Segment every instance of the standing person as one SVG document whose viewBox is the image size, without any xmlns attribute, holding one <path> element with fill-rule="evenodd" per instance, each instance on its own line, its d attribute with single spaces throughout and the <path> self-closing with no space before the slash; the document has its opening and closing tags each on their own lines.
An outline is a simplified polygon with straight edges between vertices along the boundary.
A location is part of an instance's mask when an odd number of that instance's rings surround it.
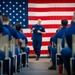
<svg viewBox="0 0 75 75">
<path fill-rule="evenodd" d="M 33 25 L 31 29 L 32 35 L 33 46 L 36 56 L 37 54 L 36 60 L 39 60 L 40 55 L 40 51 L 42 43 L 42 34 L 45 34 L 45 30 L 43 26 L 41 24 L 41 19 L 38 19 L 37 24 Z"/>
</svg>

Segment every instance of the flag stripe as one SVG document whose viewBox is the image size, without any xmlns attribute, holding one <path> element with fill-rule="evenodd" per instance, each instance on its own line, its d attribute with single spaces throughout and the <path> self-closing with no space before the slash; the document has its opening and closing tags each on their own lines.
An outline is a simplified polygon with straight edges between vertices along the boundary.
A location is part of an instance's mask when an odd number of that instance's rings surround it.
<svg viewBox="0 0 75 75">
<path fill-rule="evenodd" d="M 50 29 L 53 28 L 59 28 L 61 24 L 48 24 L 44 25 L 41 25 L 47 29 L 50 28 Z M 29 29 L 30 28 L 34 25 L 29 25 Z M 70 24 L 67 25 L 70 26 Z"/>
<path fill-rule="evenodd" d="M 29 12 L 29 14 L 28 12 L 29 16 L 72 16 L 73 14 L 73 12 Z"/>
<path fill-rule="evenodd" d="M 43 37 L 42 40 L 44 42 L 48 42 L 50 39 L 50 37 Z M 28 41 L 31 42 L 32 42 L 32 41 L 31 37 L 28 37 Z"/>
<path fill-rule="evenodd" d="M 57 29 L 57 28 L 50 29 L 49 27 L 49 29 L 45 29 L 46 33 L 53 33 L 51 32 L 55 33 Z M 26 33 L 30 33 L 30 29 L 23 29 L 23 32 Z"/>
<path fill-rule="evenodd" d="M 54 8 L 56 7 L 52 8 L 37 8 L 33 7 L 35 8 L 28 8 L 28 11 L 31 12 L 36 12 L 34 11 L 39 12 L 47 12 L 52 11 L 50 12 L 55 11 L 56 13 L 56 11 L 60 12 L 58 11 L 67 11 L 65 12 L 69 11 L 67 12 L 72 11 L 72 13 L 75 9 L 75 7 L 71 8 L 72 7 L 66 8 L 68 7 L 64 8 Z"/>
<path fill-rule="evenodd" d="M 35 0 L 28 0 L 29 3 L 39 3 L 37 4 L 44 3 L 74 3 L 75 1 L 75 0 L 37 0 L 39 1 Z"/>
<path fill-rule="evenodd" d="M 69 20 L 73 19 L 72 18 L 72 16 L 29 16 L 28 19 L 31 20 L 35 20 L 39 19 L 46 20 L 60 20 L 65 18 Z"/>
<path fill-rule="evenodd" d="M 50 41 L 46 41 L 48 42 L 42 42 L 42 46 L 46 46 L 50 45 Z M 28 46 L 32 46 L 32 42 L 28 42 Z"/>
<path fill-rule="evenodd" d="M 56 33 L 47 33 L 42 35 L 44 37 L 49 37 L 54 35 Z M 26 33 L 24 34 L 28 37 L 31 37 L 33 35 L 30 33 Z"/>
<path fill-rule="evenodd" d="M 69 7 L 71 8 L 72 6 L 74 8 L 75 7 L 75 3 L 52 3 L 44 4 L 40 3 L 42 4 L 33 3 L 29 3 L 28 6 L 30 8 L 47 8 L 52 7 L 50 8 L 54 7 L 52 8 L 60 7 L 64 7 L 62 8 Z"/>
<path fill-rule="evenodd" d="M 44 24 L 42 25 L 47 24 L 61 24 L 61 20 L 42 20 L 41 24 Z M 37 23 L 37 20 L 29 20 L 29 24 L 32 24 L 33 25 Z M 72 23 L 71 22 L 71 20 L 68 20 L 68 24 Z"/>
<path fill-rule="evenodd" d="M 41 50 L 47 50 L 48 48 L 48 46 L 43 46 L 42 45 Z M 32 50 L 34 50 L 32 46 L 27 46 Z"/>
</svg>

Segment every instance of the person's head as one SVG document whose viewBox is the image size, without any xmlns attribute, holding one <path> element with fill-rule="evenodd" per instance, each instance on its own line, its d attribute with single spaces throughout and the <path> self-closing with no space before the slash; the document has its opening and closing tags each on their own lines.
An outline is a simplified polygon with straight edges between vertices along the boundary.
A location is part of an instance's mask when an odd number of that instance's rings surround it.
<svg viewBox="0 0 75 75">
<path fill-rule="evenodd" d="M 20 23 L 17 23 L 16 26 L 16 30 L 19 31 L 21 30 L 22 26 Z"/>
<path fill-rule="evenodd" d="M 8 15 L 6 14 L 4 15 L 2 15 L 2 20 L 3 24 L 5 24 L 9 25 L 10 20 Z"/>
<path fill-rule="evenodd" d="M 0 21 L 2 18 L 2 13 L 0 11 Z"/>
<path fill-rule="evenodd" d="M 37 24 L 40 25 L 41 25 L 41 19 L 38 19 Z"/>
<path fill-rule="evenodd" d="M 66 19 L 62 19 L 61 21 L 61 25 L 64 27 L 66 27 L 68 23 L 68 20 Z"/>
</svg>

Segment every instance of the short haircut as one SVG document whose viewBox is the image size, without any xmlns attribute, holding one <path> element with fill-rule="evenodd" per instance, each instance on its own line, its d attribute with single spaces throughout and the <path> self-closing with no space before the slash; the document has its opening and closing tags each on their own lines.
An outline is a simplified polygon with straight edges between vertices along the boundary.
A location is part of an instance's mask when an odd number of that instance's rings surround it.
<svg viewBox="0 0 75 75">
<path fill-rule="evenodd" d="M 9 21 L 9 17 L 6 13 L 5 15 L 2 15 L 2 21 L 5 22 Z"/>
<path fill-rule="evenodd" d="M 16 30 L 19 31 L 21 30 L 22 26 L 20 23 L 17 23 L 16 26 Z"/>
<path fill-rule="evenodd" d="M 67 19 L 63 19 L 61 22 L 62 26 L 67 26 L 68 22 L 68 20 Z"/>
</svg>

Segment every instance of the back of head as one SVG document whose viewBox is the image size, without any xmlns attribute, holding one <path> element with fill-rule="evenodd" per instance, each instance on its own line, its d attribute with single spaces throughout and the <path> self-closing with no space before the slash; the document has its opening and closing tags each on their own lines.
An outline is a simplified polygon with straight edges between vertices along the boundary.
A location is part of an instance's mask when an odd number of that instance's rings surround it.
<svg viewBox="0 0 75 75">
<path fill-rule="evenodd" d="M 17 23 L 16 26 L 16 30 L 19 31 L 21 30 L 22 26 L 21 24 Z"/>
<path fill-rule="evenodd" d="M 62 26 L 67 26 L 68 22 L 68 20 L 67 19 L 63 19 L 61 22 Z"/>
<path fill-rule="evenodd" d="M 2 22 L 8 22 L 9 21 L 9 17 L 6 13 L 5 15 L 2 15 Z"/>
</svg>

